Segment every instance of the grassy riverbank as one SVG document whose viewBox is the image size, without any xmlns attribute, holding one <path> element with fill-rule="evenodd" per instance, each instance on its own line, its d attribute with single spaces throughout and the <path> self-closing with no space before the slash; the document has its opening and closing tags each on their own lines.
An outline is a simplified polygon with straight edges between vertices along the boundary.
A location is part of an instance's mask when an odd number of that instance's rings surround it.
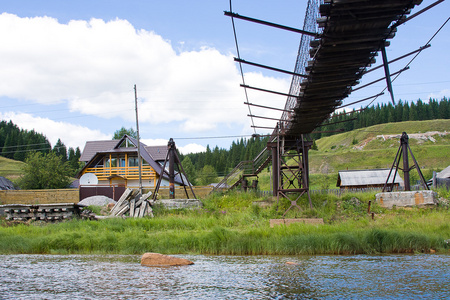
<svg viewBox="0 0 450 300">
<path fill-rule="evenodd" d="M 269 218 L 279 218 L 290 203 L 282 201 L 277 212 L 275 204 L 265 209 L 251 203 L 256 200 L 267 201 L 267 199 L 257 199 L 251 194 L 234 193 L 230 195 L 214 195 L 204 201 L 205 206 L 201 209 L 193 211 L 167 211 L 160 209 L 155 210 L 156 217 L 152 219 L 108 219 L 100 221 L 74 220 L 57 224 L 32 223 L 10 226 L 2 219 L 0 229 L 0 254 L 21 253 L 83 254 L 100 253 L 139 254 L 146 252 L 156 252 L 168 254 L 185 253 L 247 255 L 268 254 L 272 255 L 387 253 L 401 253 L 428 252 L 432 249 L 442 253 L 449 253 L 449 245 L 444 241 L 450 238 L 450 213 L 447 205 L 441 205 L 433 209 L 427 208 L 397 209 L 391 211 L 372 205 L 372 211 L 376 213 L 374 221 L 367 213 L 367 202 L 374 199 L 374 194 L 347 194 L 341 197 L 330 195 L 313 195 L 314 210 L 291 211 L 287 217 L 324 217 L 325 225 L 296 224 L 269 228 Z M 299 201 L 302 207 L 307 207 L 306 197 Z"/>
</svg>

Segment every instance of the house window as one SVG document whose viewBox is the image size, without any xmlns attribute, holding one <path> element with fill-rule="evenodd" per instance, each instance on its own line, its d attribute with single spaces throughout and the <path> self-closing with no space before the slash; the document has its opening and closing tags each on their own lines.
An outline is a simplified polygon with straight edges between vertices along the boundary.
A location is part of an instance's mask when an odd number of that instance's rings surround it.
<svg viewBox="0 0 450 300">
<path fill-rule="evenodd" d="M 113 167 L 117 167 L 117 158 L 110 158 L 112 159 L 107 158 L 105 162 L 105 166 L 106 168 Z"/>
<path fill-rule="evenodd" d="M 126 164 L 125 158 L 121 158 L 119 159 L 120 163 L 120 167 L 123 168 L 127 165 Z"/>
<path fill-rule="evenodd" d="M 130 147 L 136 148 L 136 147 L 132 142 L 127 139 L 125 139 L 121 144 L 119 147 L 122 148 L 132 148 Z"/>
<path fill-rule="evenodd" d="M 134 167 L 139 165 L 139 163 L 138 165 L 139 161 L 137 157 L 132 157 L 128 158 L 128 166 L 130 167 Z"/>
</svg>

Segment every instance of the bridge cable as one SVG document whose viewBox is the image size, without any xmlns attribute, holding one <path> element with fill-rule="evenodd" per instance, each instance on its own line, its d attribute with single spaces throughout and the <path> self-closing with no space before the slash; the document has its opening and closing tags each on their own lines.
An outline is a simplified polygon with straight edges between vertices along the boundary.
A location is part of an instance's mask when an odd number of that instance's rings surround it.
<svg viewBox="0 0 450 300">
<path fill-rule="evenodd" d="M 447 19 L 433 35 L 427 42 L 425 45 L 431 44 L 430 43 L 442 29 L 448 22 L 450 19 L 450 17 L 447 18 Z M 417 57 L 425 48 L 423 46 L 416 54 L 406 65 L 405 68 L 409 66 Z M 366 109 L 379 97 L 377 97 L 373 99 L 364 109 Z M 392 82 L 396 80 L 400 75 L 402 73 L 398 73 L 392 80 Z M 382 94 L 387 88 L 386 86 L 382 91 Z"/>
<path fill-rule="evenodd" d="M 421 52 L 429 47 L 430 43 L 442 29 L 450 20 L 449 16 L 447 19 L 432 36 L 427 42 L 424 46 L 413 52 L 417 52 L 414 57 L 410 60 L 402 70 L 404 70 L 409 67 L 409 66 L 417 57 Z M 363 108 L 362 108 L 357 111 L 363 111 L 369 108 L 369 107 L 379 96 L 383 95 L 387 87 L 383 87 L 385 88 L 378 94 L 374 96 L 370 97 L 339 107 L 340 108 L 341 108 L 354 104 L 367 100 L 373 97 L 374 99 L 370 102 Z M 402 73 L 403 72 L 398 72 L 394 78 L 393 77 L 392 82 L 396 80 Z M 408 53 L 411 54 L 413 53 Z"/>
<path fill-rule="evenodd" d="M 241 59 L 240 54 L 236 31 L 235 27 L 234 18 L 235 17 L 231 16 L 232 25 L 234 36 L 234 37 L 236 48 L 238 59 Z M 239 62 L 239 66 L 243 85 L 245 86 L 246 85 L 243 71 L 242 62 Z M 246 87 L 244 87 L 244 91 L 247 104 L 249 101 L 247 90 Z M 256 130 L 254 127 L 254 122 L 253 117 L 251 117 L 251 121 L 254 132 L 254 134 L 256 134 Z M 232 0 L 229 1 L 230 8 L 230 12 L 232 12 Z M 249 112 L 250 115 L 252 115 L 250 105 L 247 105 Z"/>
</svg>

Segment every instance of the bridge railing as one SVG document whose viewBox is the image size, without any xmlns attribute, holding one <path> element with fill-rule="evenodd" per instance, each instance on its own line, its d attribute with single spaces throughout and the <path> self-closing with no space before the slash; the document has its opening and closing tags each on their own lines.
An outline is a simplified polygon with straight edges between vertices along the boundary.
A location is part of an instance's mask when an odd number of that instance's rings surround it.
<svg viewBox="0 0 450 300">
<path fill-rule="evenodd" d="M 295 96 L 288 96 L 284 109 L 285 109 L 281 117 L 282 125 L 284 128 L 288 128 L 290 124 L 291 114 L 289 111 L 291 111 L 299 104 L 300 84 L 303 79 L 302 77 L 294 75 L 291 82 L 289 94 Z M 299 46 L 294 72 L 300 74 L 305 74 L 307 63 L 310 58 L 309 51 L 310 47 L 310 43 L 314 38 L 308 35 L 302 35 Z M 319 6 L 325 1 L 321 0 L 309 0 L 307 6 L 303 27 L 303 30 L 311 32 L 319 32 L 319 28 L 316 21 L 319 16 Z"/>
<path fill-rule="evenodd" d="M 268 164 L 271 160 L 271 152 L 265 147 L 257 156 L 254 160 L 248 161 L 242 161 L 227 175 L 217 184 L 213 191 L 226 189 L 231 189 L 239 185 L 245 177 L 252 176 L 257 176 Z"/>
</svg>

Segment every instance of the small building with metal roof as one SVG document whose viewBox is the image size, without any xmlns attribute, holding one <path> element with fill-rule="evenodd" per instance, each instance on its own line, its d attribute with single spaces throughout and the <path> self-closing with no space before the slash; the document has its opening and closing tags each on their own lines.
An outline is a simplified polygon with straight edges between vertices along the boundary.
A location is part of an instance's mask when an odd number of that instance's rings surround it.
<svg viewBox="0 0 450 300">
<path fill-rule="evenodd" d="M 450 166 L 447 167 L 439 172 L 433 172 L 433 177 L 426 183 L 430 186 L 431 185 L 434 187 L 445 186 L 448 188 L 450 188 Z"/>
<path fill-rule="evenodd" d="M 366 188 L 383 187 L 386 182 L 390 172 L 390 169 L 369 169 L 365 170 L 343 170 L 338 172 L 338 178 L 336 186 L 342 189 L 355 189 Z M 403 186 L 404 184 L 403 180 L 398 173 L 395 177 L 394 186 Z M 395 172 L 391 172 L 388 183 L 392 183 L 394 176 Z"/>
</svg>

